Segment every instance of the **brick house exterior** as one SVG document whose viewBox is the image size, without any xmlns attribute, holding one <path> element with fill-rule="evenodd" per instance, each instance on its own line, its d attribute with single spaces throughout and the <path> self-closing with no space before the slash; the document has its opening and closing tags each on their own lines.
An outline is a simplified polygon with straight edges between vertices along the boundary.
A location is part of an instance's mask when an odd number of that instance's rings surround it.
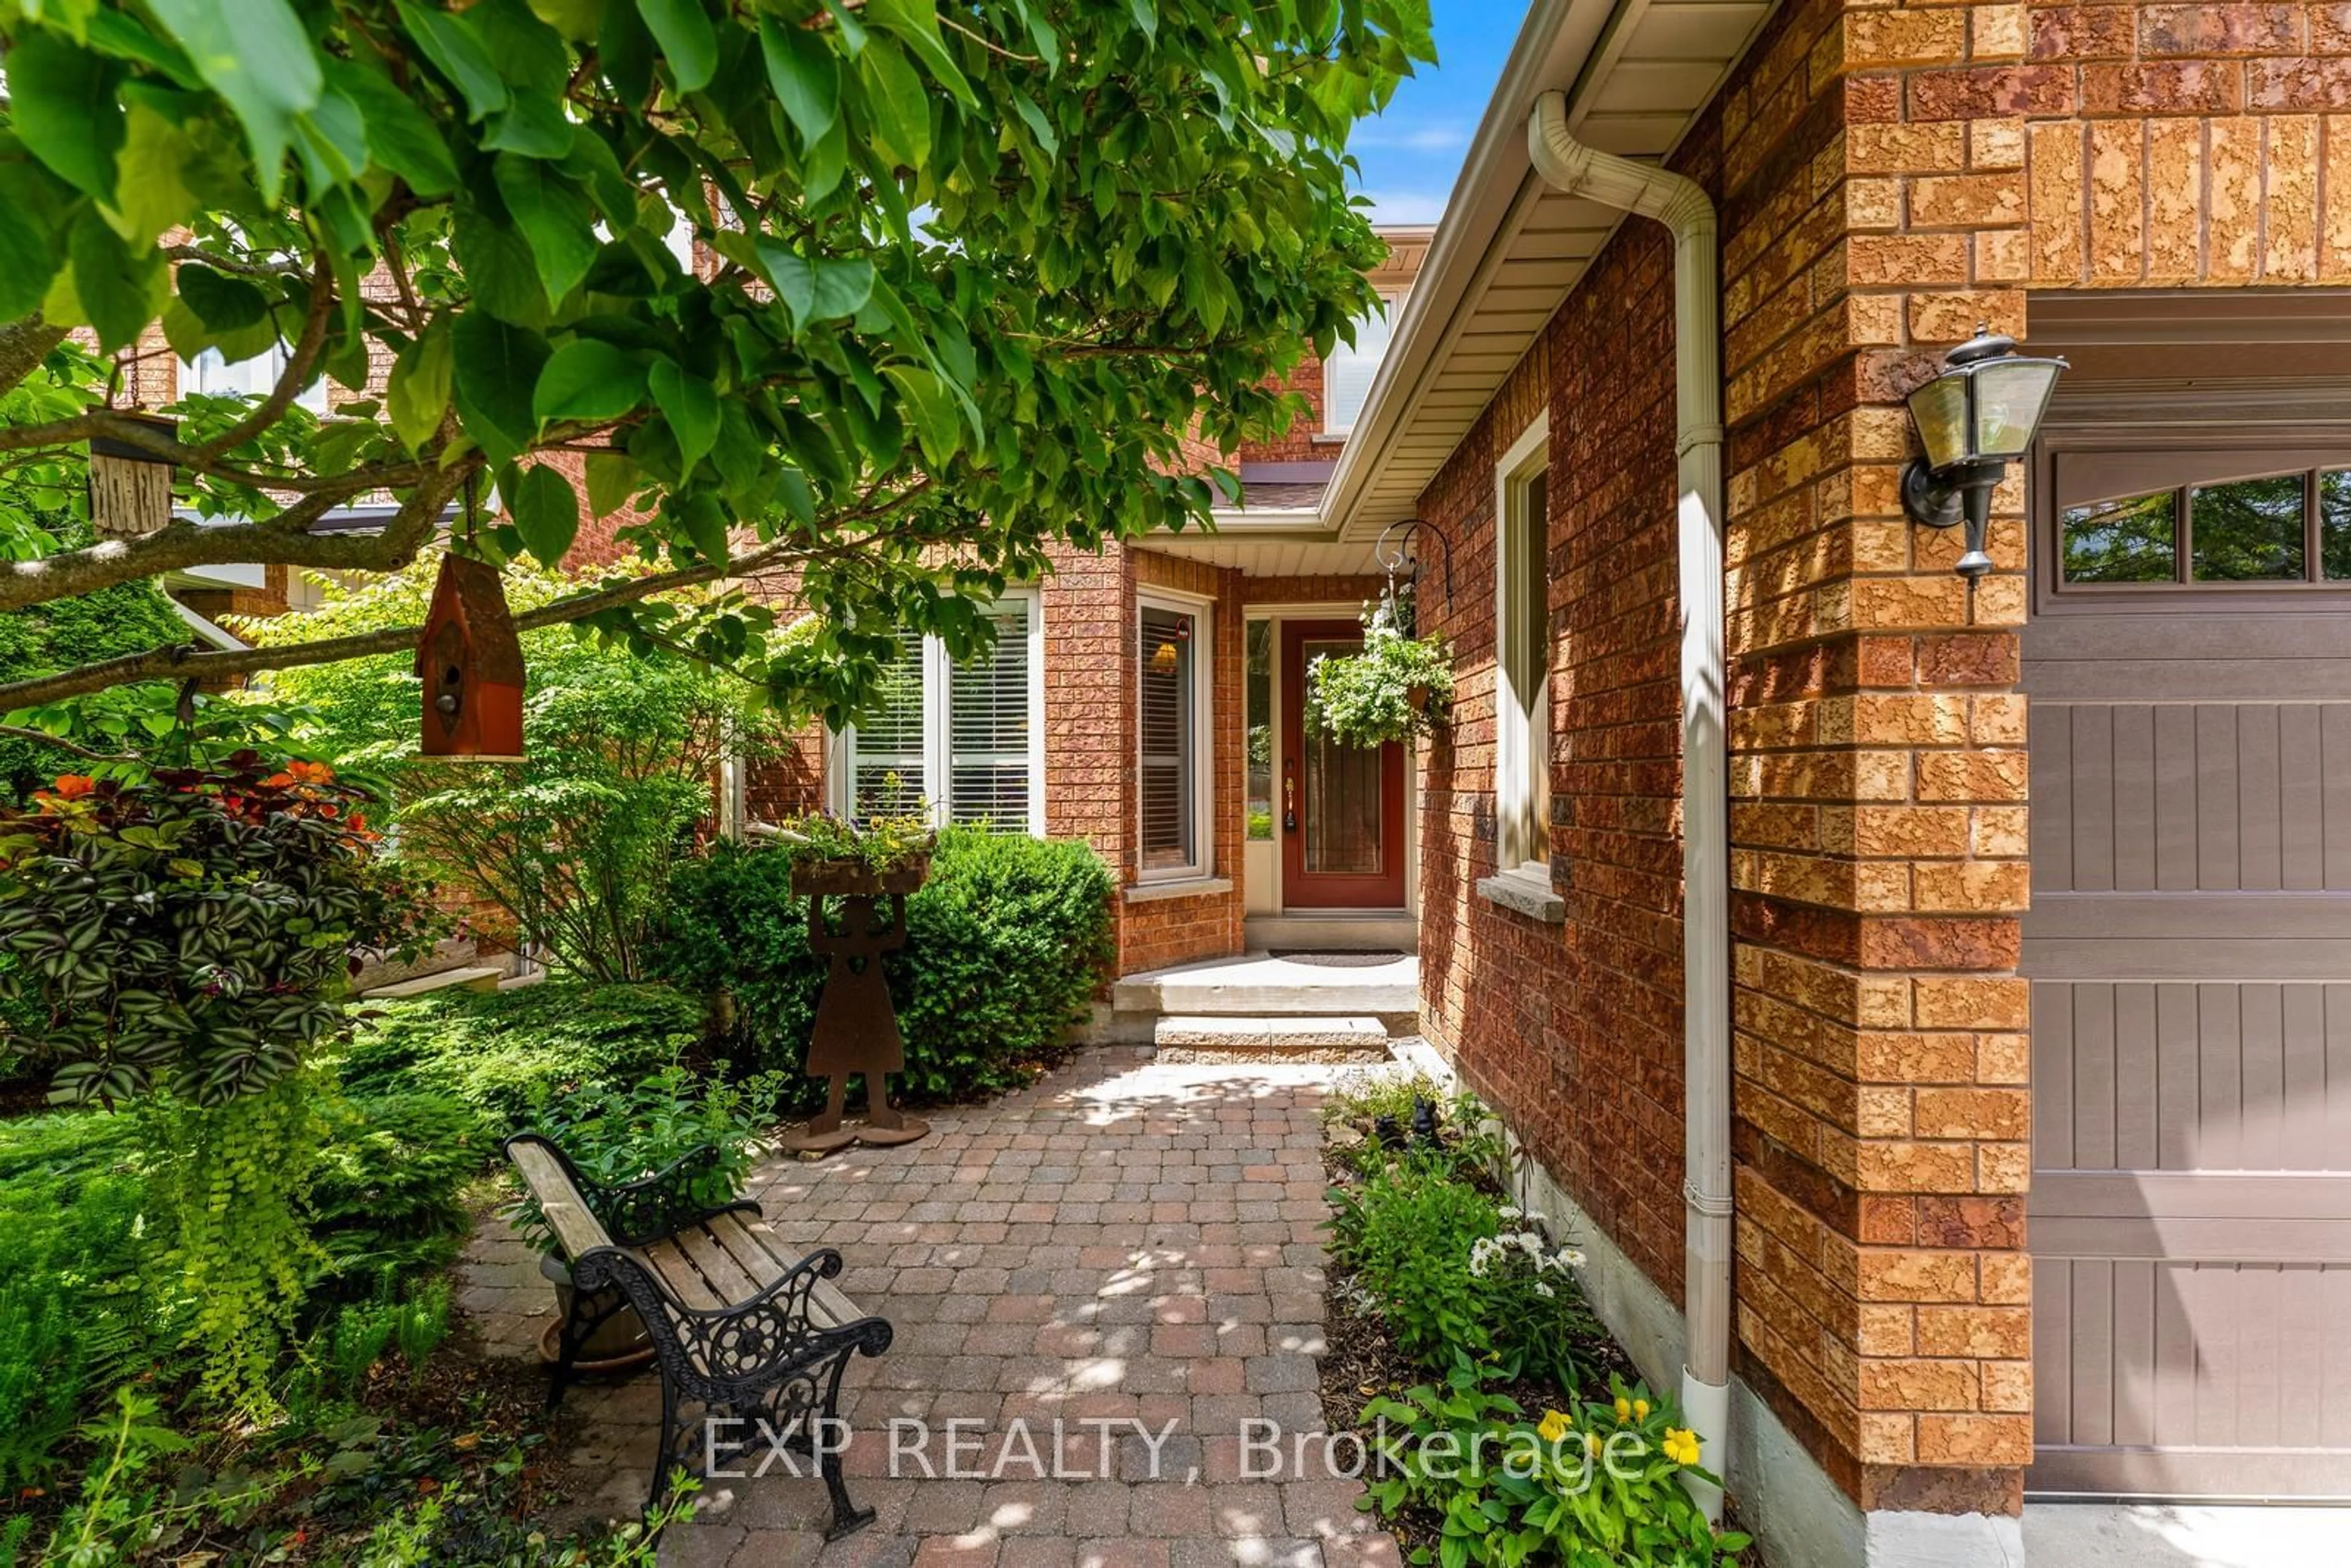
<svg viewBox="0 0 2351 1568">
<path fill-rule="evenodd" d="M 1122 884 L 1115 913 L 1117 975 L 1126 976 L 1245 952 L 1249 915 L 1279 906 L 1270 842 L 1247 841 L 1247 628 L 1268 616 L 1353 622 L 1382 586 L 1368 546 L 1284 546 L 1238 542 L 1312 492 L 1346 444 L 1343 433 L 1332 433 L 1323 363 L 1310 351 L 1283 385 L 1304 397 L 1310 413 L 1279 439 L 1249 444 L 1228 458 L 1198 443 L 1194 462 L 1236 469 L 1244 484 L 1243 505 L 1219 511 L 1220 534 L 1105 544 L 1098 552 L 1056 546 L 1051 574 L 1034 587 L 1042 624 L 1042 829 L 1049 837 L 1081 839 L 1100 854 Z M 1138 608 L 1153 594 L 1172 595 L 1206 612 L 1209 632 L 1206 742 L 1208 839 L 1197 876 L 1145 881 L 1141 846 Z M 766 820 L 844 805 L 841 738 L 812 730 L 789 759 L 752 768 L 745 785 L 748 813 Z M 1391 255 L 1373 281 L 1394 298 L 1408 291 L 1426 233 L 1405 227 L 1386 232 Z"/>
<path fill-rule="evenodd" d="M 1397 329 L 1405 369 L 1358 426 L 1368 478 L 1334 477 L 1322 520 L 1342 539 L 1416 516 L 1445 535 L 1453 593 L 1423 583 L 1423 620 L 1454 640 L 1461 685 L 1453 723 L 1419 757 L 1418 898 L 1424 1029 L 1503 1119 L 1608 1265 L 1594 1293 L 1652 1379 L 1671 1379 L 1684 1326 L 1685 1017 L 1673 250 L 1663 225 L 1628 217 L 1562 269 L 1576 214 L 1549 221 L 1521 153 L 1535 94 L 1569 86 L 1597 145 L 1654 155 L 1702 186 L 1719 214 L 1734 1191 L 1732 1491 L 1778 1563 L 2013 1562 L 2026 1489 L 2068 1490 L 2179 1446 L 2139 1490 L 2190 1496 L 2224 1489 L 2191 1438 L 2123 1436 L 2126 1383 L 2159 1406 L 2167 1374 L 2124 1341 L 2215 1329 L 2163 1294 L 2198 1266 L 2115 1239 L 2114 1263 L 2061 1260 L 2058 1290 L 2038 1296 L 2028 1219 L 2034 1166 L 2037 975 L 2026 915 L 2036 891 L 2070 890 L 2028 797 L 2095 782 L 2028 736 L 2029 624 L 2064 587 L 2041 553 L 2029 577 L 2025 465 L 1997 493 L 1989 576 L 1971 588 L 1952 571 L 1960 539 L 1906 521 L 1896 480 L 1916 445 L 1905 399 L 1978 324 L 2076 353 L 2069 397 L 2114 395 L 2134 375 L 2202 368 L 2154 321 L 2212 309 L 2211 290 L 2350 284 L 2351 31 L 2335 5 L 1804 3 L 1771 7 L 1668 129 L 1638 132 L 1607 57 L 1575 53 L 1588 6 L 1536 4 L 1422 276 L 1427 315 Z M 1547 869 L 1556 924 L 1479 891 L 1498 872 L 1498 461 L 1546 414 Z M 2344 1496 L 2333 1440 L 2287 1438 L 2251 1485 Z M 2281 329 L 2274 373 L 2351 375 L 2338 329 Z M 2150 1270 L 2156 1303 L 2141 1332 L 2082 1296 L 2107 1270 Z M 1488 279 L 1512 271 L 1560 280 L 1540 321 L 1510 329 Z M 2294 426 L 2319 463 L 2351 460 L 2351 425 Z M 2043 1251 L 2106 1243 L 2067 1206 Z M 2276 1355 L 2334 1335 L 2288 1313 Z M 2112 1430 L 2077 1414 L 2108 1395 L 2067 1353 L 2114 1382 Z M 2304 597 L 2326 638 L 2341 632 L 2341 601 Z M 2259 347 L 2226 360 L 2228 374 L 2270 370 Z M 2236 302 L 2314 322 L 2329 308 Z M 2351 1262 L 2314 1242 L 2310 1267 Z M 2306 1458 L 2326 1479 L 2290 1480 Z"/>
</svg>

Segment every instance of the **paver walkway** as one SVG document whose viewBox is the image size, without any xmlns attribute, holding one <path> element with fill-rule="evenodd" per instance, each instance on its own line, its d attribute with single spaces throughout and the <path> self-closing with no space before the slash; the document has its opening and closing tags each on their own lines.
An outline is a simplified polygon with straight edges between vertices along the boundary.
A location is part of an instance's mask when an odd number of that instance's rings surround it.
<svg viewBox="0 0 2351 1568">
<path fill-rule="evenodd" d="M 785 1245 L 840 1249 L 848 1295 L 894 1322 L 896 1339 L 883 1358 L 853 1362 L 844 1409 L 857 1435 L 847 1454 L 854 1497 L 880 1516 L 862 1532 L 827 1546 L 821 1483 L 781 1474 L 711 1484 L 697 1521 L 664 1542 L 664 1565 L 965 1563 L 1008 1568 L 1393 1568 L 1398 1550 L 1355 1506 L 1360 1483 L 1330 1478 L 1318 1440 L 1300 1457 L 1295 1435 L 1319 1434 L 1325 1200 L 1316 1112 L 1335 1068 L 1279 1064 L 1165 1065 L 1133 1049 L 1091 1051 L 1029 1092 L 933 1117 L 933 1135 L 899 1150 L 856 1149 L 819 1165 L 770 1165 L 750 1187 Z M 659 1392 L 651 1373 L 573 1392 L 588 1444 L 572 1457 L 612 1469 L 607 1511 L 633 1510 L 650 1463 Z M 464 1300 L 496 1347 L 531 1355 L 553 1306 L 529 1253 L 503 1230 L 479 1239 L 467 1259 Z M 1262 1444 L 1270 1421 L 1284 1434 L 1278 1474 L 1244 1480 L 1270 1464 Z"/>
</svg>

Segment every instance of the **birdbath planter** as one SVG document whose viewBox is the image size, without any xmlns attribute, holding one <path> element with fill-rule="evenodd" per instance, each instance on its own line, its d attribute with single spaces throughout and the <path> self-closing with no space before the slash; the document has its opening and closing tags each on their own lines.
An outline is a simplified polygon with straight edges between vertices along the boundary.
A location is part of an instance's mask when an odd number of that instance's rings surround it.
<svg viewBox="0 0 2351 1568">
<path fill-rule="evenodd" d="M 910 1143 L 928 1134 L 929 1124 L 905 1115 L 889 1103 L 887 1075 L 904 1068 L 904 1049 L 882 963 L 883 956 L 904 946 L 906 936 L 905 901 L 927 875 L 928 856 L 901 861 L 880 872 L 855 860 L 803 860 L 792 867 L 791 893 L 809 899 L 808 933 L 810 949 L 830 964 L 810 1041 L 805 1072 L 828 1081 L 827 1106 L 801 1132 L 784 1136 L 783 1148 L 820 1157 L 858 1143 L 883 1146 Z M 869 1103 L 863 1123 L 845 1124 L 843 1113 L 848 1079 L 862 1074 Z M 842 904 L 841 931 L 833 931 L 828 904 L 836 899 Z M 877 908 L 886 897 L 889 916 L 876 927 Z"/>
</svg>

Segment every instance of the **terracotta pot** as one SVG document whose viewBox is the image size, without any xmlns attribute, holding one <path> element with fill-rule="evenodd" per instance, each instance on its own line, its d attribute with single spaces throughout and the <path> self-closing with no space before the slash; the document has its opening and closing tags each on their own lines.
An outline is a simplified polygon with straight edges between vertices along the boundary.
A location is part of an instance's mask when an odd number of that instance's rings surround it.
<svg viewBox="0 0 2351 1568">
<path fill-rule="evenodd" d="M 621 1301 L 618 1292 L 608 1289 L 590 1299 L 590 1312 L 611 1305 L 618 1306 L 582 1346 L 574 1362 L 574 1372 L 593 1374 L 622 1371 L 646 1364 L 653 1354 L 645 1327 L 634 1309 Z M 576 1291 L 569 1267 L 563 1259 L 552 1253 L 542 1256 L 539 1272 L 554 1286 L 558 1314 L 541 1336 L 542 1356 L 552 1364 L 559 1357 L 562 1325 L 569 1321 Z"/>
<path fill-rule="evenodd" d="M 1408 705 L 1416 711 L 1426 713 L 1429 707 L 1430 691 L 1426 685 L 1415 685 L 1407 689 L 1405 695 Z"/>
</svg>

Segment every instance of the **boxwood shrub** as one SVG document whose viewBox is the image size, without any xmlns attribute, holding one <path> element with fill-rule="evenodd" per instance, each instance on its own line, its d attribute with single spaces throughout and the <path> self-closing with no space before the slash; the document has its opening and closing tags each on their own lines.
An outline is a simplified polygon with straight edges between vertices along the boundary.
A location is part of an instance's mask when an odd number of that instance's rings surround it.
<svg viewBox="0 0 2351 1568">
<path fill-rule="evenodd" d="M 1084 844 L 956 827 L 941 834 L 926 884 L 908 900 L 908 941 L 884 963 L 906 1050 L 902 1095 L 931 1102 L 1013 1087 L 1081 1020 L 1112 957 L 1111 875 Z M 741 1064 L 800 1072 L 826 966 L 807 948 L 804 903 L 789 894 L 789 856 L 781 849 L 722 843 L 673 873 L 668 906 L 649 959 L 653 969 L 681 988 L 724 1000 L 714 1009 L 724 1037 L 713 1049 Z"/>
</svg>

